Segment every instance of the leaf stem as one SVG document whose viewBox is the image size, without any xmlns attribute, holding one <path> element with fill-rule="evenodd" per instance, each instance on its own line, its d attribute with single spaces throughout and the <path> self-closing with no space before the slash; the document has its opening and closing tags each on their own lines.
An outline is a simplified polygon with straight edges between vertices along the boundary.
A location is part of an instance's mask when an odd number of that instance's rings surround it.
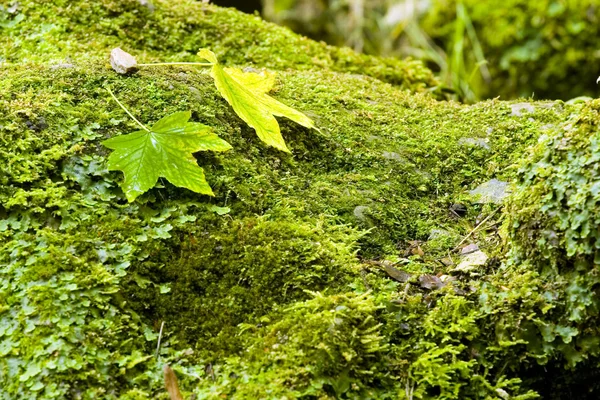
<svg viewBox="0 0 600 400">
<path fill-rule="evenodd" d="M 137 66 L 158 66 L 177 65 L 190 65 L 207 66 L 211 66 L 214 64 L 208 63 L 188 62 L 168 62 L 166 63 L 153 63 L 141 64 L 137 64 Z"/>
<path fill-rule="evenodd" d="M 162 321 L 159 334 L 157 346 L 156 353 L 156 357 L 158 360 L 159 356 L 160 346 L 163 333 L 163 330 L 165 322 L 163 321 Z"/>
<path fill-rule="evenodd" d="M 122 104 L 108 87 L 105 88 L 112 97 L 123 110 L 143 129 L 148 132 L 150 132 L 150 130 L 145 126 L 131 114 L 131 112 Z"/>
</svg>

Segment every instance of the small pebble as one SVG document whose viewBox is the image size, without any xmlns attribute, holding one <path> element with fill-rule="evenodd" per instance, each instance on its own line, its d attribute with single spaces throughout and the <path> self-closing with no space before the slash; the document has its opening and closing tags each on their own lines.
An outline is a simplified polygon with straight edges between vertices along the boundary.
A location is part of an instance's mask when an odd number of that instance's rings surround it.
<svg viewBox="0 0 600 400">
<path fill-rule="evenodd" d="M 119 48 L 116 48 L 111 51 L 110 58 L 110 63 L 112 67 L 117 73 L 122 74 L 127 74 L 132 72 L 137 69 L 137 64 L 136 60 L 133 56 Z"/>
<path fill-rule="evenodd" d="M 464 255 L 469 254 L 475 252 L 479 250 L 479 248 L 477 244 L 470 244 L 461 249 L 461 254 Z"/>
<path fill-rule="evenodd" d="M 506 197 L 510 194 L 509 189 L 509 183 L 501 180 L 493 179 L 480 185 L 476 188 L 470 191 L 469 194 L 472 196 L 477 197 L 477 204 L 483 204 L 490 203 L 501 204 Z"/>
<path fill-rule="evenodd" d="M 523 102 L 525 103 L 516 103 L 511 105 L 511 115 L 514 116 L 518 116 L 518 117 L 522 116 L 524 112 L 531 113 L 532 113 L 536 110 L 532 104 Z"/>
<path fill-rule="evenodd" d="M 488 258 L 486 254 L 480 250 L 478 250 L 463 257 L 463 258 L 457 267 L 453 271 L 467 272 L 471 272 L 479 269 L 484 266 L 487 262 Z"/>
</svg>

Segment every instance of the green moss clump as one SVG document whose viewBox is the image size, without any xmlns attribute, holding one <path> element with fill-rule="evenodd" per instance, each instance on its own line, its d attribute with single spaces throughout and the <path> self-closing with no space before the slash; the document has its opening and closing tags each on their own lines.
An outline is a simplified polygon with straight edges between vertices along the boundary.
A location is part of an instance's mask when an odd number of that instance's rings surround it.
<svg viewBox="0 0 600 400">
<path fill-rule="evenodd" d="M 596 100 L 587 103 L 581 110 L 543 136 L 519 169 L 515 191 L 508 204 L 508 219 L 505 226 L 510 241 L 507 260 L 499 271 L 482 289 L 481 299 L 483 308 L 491 317 L 499 341 L 517 344 L 530 359 L 521 363 L 519 374 L 539 390 L 545 398 L 565 398 L 575 384 L 581 387 L 579 398 L 595 398 L 598 388 L 592 376 L 597 371 L 600 348 L 598 285 L 599 236 L 598 231 L 598 176 L 600 103 Z M 545 368 L 554 376 L 550 383 L 536 376 Z M 568 368 L 574 373 L 564 373 Z"/>
<path fill-rule="evenodd" d="M 385 59 L 357 54 L 349 49 L 336 48 L 301 37 L 288 30 L 231 9 L 220 8 L 198 1 L 176 0 L 160 0 L 145 3 L 137 0 L 107 0 L 92 2 L 83 0 L 42 2 L 32 0 L 20 2 L 12 15 L 0 8 L 0 13 L 16 23 L 2 25 L 0 62 L 23 62 L 28 61 L 62 63 L 93 57 L 107 59 L 112 48 L 121 47 L 145 62 L 160 61 L 199 61 L 194 57 L 200 48 L 211 48 L 224 64 L 264 67 L 275 69 L 320 69 L 358 73 L 372 76 L 414 91 L 421 91 L 438 85 L 437 79 L 420 61 L 410 60 Z"/>
<path fill-rule="evenodd" d="M 254 324 L 246 324 L 241 328 L 249 331 L 245 333 L 248 349 L 243 359 L 238 357 L 228 360 L 229 377 L 232 373 L 238 376 L 248 375 L 260 377 L 252 380 L 224 378 L 228 373 L 221 373 L 219 381 L 200 393 L 204 395 L 218 394 L 242 398 L 294 398 L 309 397 L 330 398 L 366 396 L 375 397 L 382 392 L 374 389 L 384 381 L 389 384 L 390 379 L 385 376 L 385 355 L 387 347 L 382 324 L 378 322 L 377 313 L 379 307 L 374 302 L 373 297 L 367 294 L 359 295 L 352 293 L 331 296 L 311 292 L 311 299 L 297 303 L 283 312 L 275 322 L 259 329 Z"/>
<path fill-rule="evenodd" d="M 563 271 L 571 266 L 578 266 L 589 270 L 600 261 L 600 235 L 596 229 L 598 220 L 596 208 L 600 198 L 600 183 L 595 162 L 600 158 L 600 101 L 594 100 L 586 104 L 582 111 L 578 113 L 542 139 L 534 150 L 534 157 L 522 166 L 519 172 L 519 193 L 514 199 L 513 241 L 519 248 L 519 253 L 526 259 L 546 264 L 548 270 Z"/>
<path fill-rule="evenodd" d="M 464 5 L 476 31 L 489 67 L 492 79 L 490 83 L 481 82 L 479 89 L 483 97 L 501 96 L 507 98 L 535 95 L 536 98 L 567 99 L 583 96 L 597 96 L 599 92 L 595 84 L 597 57 L 597 38 L 600 33 L 600 8 L 595 0 L 574 1 L 528 0 L 490 1 L 467 0 L 459 2 Z M 439 0 L 434 2 L 422 23 L 423 29 L 435 40 L 451 47 L 456 18 L 456 0 Z"/>
<path fill-rule="evenodd" d="M 537 300 L 538 315 L 535 320 L 531 318 L 531 330 L 540 336 L 539 348 L 533 350 L 542 358 L 552 357 L 556 352 L 562 354 L 570 364 L 574 365 L 598 354 L 600 342 L 597 331 L 594 327 L 600 313 L 600 303 L 597 297 L 597 286 L 600 280 L 597 268 L 600 258 L 600 236 L 598 232 L 598 203 L 600 199 L 600 183 L 596 165 L 600 157 L 599 101 L 594 101 L 586 104 L 583 110 L 538 143 L 531 159 L 526 162 L 519 172 L 519 186 L 511 204 L 511 218 L 509 227 L 512 245 L 511 262 L 516 266 L 527 264 L 535 271 L 539 294 Z"/>
<path fill-rule="evenodd" d="M 231 220 L 209 215 L 197 220 L 195 224 L 172 234 L 180 241 L 172 241 L 168 249 L 135 267 L 135 272 L 157 284 L 168 285 L 171 295 L 160 296 L 160 287 L 140 288 L 132 275 L 123 285 L 125 294 L 139 311 L 158 320 L 162 319 L 179 329 L 178 338 L 196 350 L 197 355 L 213 360 L 238 352 L 243 348 L 238 335 L 238 324 L 257 324 L 276 308 L 307 298 L 306 290 L 325 290 L 336 291 L 347 286 L 355 272 L 355 245 L 360 235 L 356 230 L 340 227 L 327 227 L 325 220 L 317 223 L 253 217 Z M 173 259 L 172 251 L 186 255 Z M 163 296 L 169 301 L 155 301 Z"/>
</svg>

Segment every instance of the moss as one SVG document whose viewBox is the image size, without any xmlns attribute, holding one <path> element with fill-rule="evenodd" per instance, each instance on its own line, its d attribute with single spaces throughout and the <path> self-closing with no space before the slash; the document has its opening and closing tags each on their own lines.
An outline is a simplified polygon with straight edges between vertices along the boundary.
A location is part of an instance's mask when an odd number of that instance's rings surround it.
<svg viewBox="0 0 600 400">
<path fill-rule="evenodd" d="M 97 139 L 133 129 L 133 125 L 109 100 L 101 86 L 110 85 L 139 118 L 149 123 L 157 120 L 167 112 L 191 109 L 196 119 L 216 128 L 217 132 L 234 145 L 234 151 L 225 156 L 211 156 L 200 159 L 217 194 L 217 202 L 232 200 L 231 206 L 236 212 L 307 217 L 330 214 L 333 221 L 374 229 L 364 239 L 363 254 L 372 255 L 395 251 L 394 244 L 403 239 L 423 239 L 449 216 L 445 208 L 460 198 L 456 195 L 490 177 L 506 178 L 515 172 L 507 169 L 537 136 L 540 128 L 563 117 L 569 108 L 538 106 L 531 118 L 512 116 L 509 103 L 490 102 L 466 108 L 453 103 L 439 103 L 427 96 L 413 96 L 371 79 L 332 73 L 282 73 L 277 97 L 314 117 L 323 133 L 311 132 L 283 121 L 284 133 L 294 153 L 294 157 L 283 156 L 260 145 L 251 129 L 244 126 L 219 96 L 208 77 L 188 69 L 147 70 L 126 79 L 116 77 L 104 66 L 90 64 L 73 70 L 51 70 L 30 65 L 31 71 L 5 71 L 2 84 L 6 108 L 16 110 L 16 117 L 1 123 L 12 139 L 5 151 L 9 168 L 4 177 L 3 198 L 9 208 L 17 191 L 20 197 L 31 197 L 31 189 L 47 187 L 47 176 L 57 177 L 56 158 L 67 159 L 89 151 L 106 153 L 97 143 Z M 459 139 L 465 136 L 486 137 L 494 151 L 462 144 Z M 43 119 L 48 126 L 39 132 L 27 126 L 31 118 Z M 30 117 L 22 116 L 19 105 L 27 103 Z M 43 147 L 60 149 L 57 153 L 41 151 Z M 34 101 L 32 97 L 33 86 L 38 90 Z M 362 207 L 363 213 L 357 215 L 357 207 Z"/>
<path fill-rule="evenodd" d="M 261 329 L 252 324 L 243 325 L 243 329 L 252 331 L 253 340 L 249 340 L 247 354 L 241 363 L 239 358 L 230 360 L 229 367 L 238 374 L 261 376 L 260 380 L 247 381 L 240 379 L 221 381 L 202 394 L 209 395 L 209 391 L 231 395 L 237 398 L 292 398 L 303 397 L 337 398 L 347 396 L 374 396 L 381 391 L 374 389 L 382 380 L 389 381 L 377 368 L 382 368 L 386 346 L 381 324 L 377 320 L 377 306 L 369 294 L 357 295 L 352 293 L 329 296 L 311 292 L 312 298 L 288 308 L 277 321 Z"/>
<path fill-rule="evenodd" d="M 172 241 L 168 249 L 135 267 L 135 272 L 155 282 L 168 285 L 170 292 L 169 296 L 159 295 L 160 289 L 140 288 L 135 281 L 135 276 L 130 277 L 125 293 L 135 304 L 147 306 L 138 310 L 158 320 L 164 319 L 172 327 L 179 329 L 178 336 L 188 345 L 197 350 L 197 354 L 211 360 L 240 352 L 243 347 L 239 342 L 237 326 L 242 323 L 257 324 L 262 318 L 281 306 L 306 298 L 305 290 L 339 290 L 349 283 L 356 261 L 354 254 L 358 233 L 352 229 L 340 227 L 327 227 L 326 221 L 306 222 L 250 217 L 232 220 L 215 217 L 199 219 L 194 227 L 187 227 L 171 234 L 180 239 Z M 180 258 L 173 258 L 173 252 L 181 254 Z M 168 301 L 155 301 L 161 297 Z"/>
<path fill-rule="evenodd" d="M 0 180 L 0 398 L 25 397 L 34 392 L 38 398 L 165 398 L 160 367 L 165 362 L 175 367 L 186 395 L 281 398 L 495 398 L 506 393 L 518 399 L 535 398 L 526 367 L 541 359 L 518 307 L 529 312 L 545 295 L 538 272 L 523 262 L 513 275 L 482 268 L 478 278 L 455 272 L 439 261 L 475 225 L 477 216 L 491 209 L 468 201 L 467 190 L 492 177 L 510 180 L 518 175 L 515 166 L 550 125 L 558 125 L 581 110 L 579 105 L 532 102 L 530 113 L 516 115 L 513 103 L 490 101 L 471 106 L 437 101 L 427 94 L 415 94 L 373 78 L 321 69 L 279 71 L 276 98 L 313 116 L 321 131 L 311 131 L 282 120 L 282 130 L 293 157 L 265 147 L 220 97 L 209 77 L 192 68 L 153 68 L 125 77 L 115 75 L 104 62 L 80 60 L 74 68 L 55 68 L 34 63 L 11 66 L 0 70 L 0 165 L 6 166 Z M 106 171 L 106 151 L 100 140 L 137 129 L 102 89 L 107 84 L 141 121 L 149 124 L 172 112 L 191 109 L 194 121 L 204 122 L 234 146 L 231 153 L 198 156 L 216 195 L 213 199 L 162 183 L 130 205 L 119 188 L 120 173 Z M 422 243 L 426 252 L 409 254 L 407 246 L 427 240 L 433 228 L 447 230 L 453 239 Z M 414 274 L 407 282 L 394 281 L 384 271 L 387 260 L 400 261 L 396 266 Z M 469 206 L 465 218 L 457 218 L 447 208 L 458 201 Z M 485 138 L 490 148 L 465 144 L 464 139 Z M 437 290 L 420 282 L 423 278 L 448 282 Z M 226 216 L 211 212 L 212 205 L 230 207 Z M 164 321 L 158 360 L 153 353 Z M 509 326 L 524 326 L 516 334 Z"/>
<path fill-rule="evenodd" d="M 247 360 L 243 348 L 268 336 L 242 327 L 267 323 L 271 330 L 302 318 L 286 307 L 300 307 L 308 296 L 303 290 L 325 290 L 335 297 L 351 288 L 365 290 L 355 253 L 363 257 L 398 257 L 398 245 L 414 239 L 426 239 L 432 228 L 444 227 L 460 234 L 466 227 L 450 217 L 446 207 L 464 196 L 465 190 L 492 176 L 508 178 L 515 172 L 508 168 L 536 138 L 541 127 L 562 120 L 575 108 L 570 106 L 536 107 L 530 118 L 511 115 L 511 105 L 495 101 L 468 107 L 436 101 L 425 95 L 413 95 L 370 78 L 327 72 L 280 72 L 277 98 L 314 116 L 322 133 L 282 122 L 283 132 L 295 156 L 285 156 L 263 146 L 220 98 L 208 77 L 186 68 L 145 70 L 128 78 L 116 77 L 104 64 L 90 63 L 71 69 L 53 69 L 31 64 L 25 69 L 4 69 L 0 81 L 3 138 L 2 161 L 7 166 L 0 193 L 4 206 L 3 235 L 7 240 L 3 253 L 7 258 L 15 242 L 43 228 L 78 244 L 64 249 L 82 258 L 83 265 L 96 265 L 119 290 L 106 300 L 114 309 L 114 316 L 101 311 L 89 315 L 101 320 L 141 315 L 135 327 L 145 334 L 132 337 L 120 329 L 114 338 L 126 338 L 131 353 L 120 352 L 118 342 L 104 341 L 104 349 L 115 356 L 116 365 L 131 365 L 131 372 L 100 370 L 104 380 L 115 374 L 125 377 L 113 383 L 110 398 L 137 389 L 140 381 L 151 382 L 145 393 L 160 394 L 160 372 L 146 356 L 151 350 L 146 340 L 155 340 L 161 321 L 166 321 L 162 348 L 165 359 L 178 359 L 180 374 L 195 365 L 237 359 L 222 367 L 234 371 L 239 363 L 254 365 L 249 379 L 257 384 L 270 375 L 259 374 L 266 359 Z M 109 85 L 141 120 L 151 123 L 167 113 L 191 108 L 195 120 L 209 124 L 235 147 L 229 154 L 199 158 L 215 191 L 216 199 L 201 198 L 165 183 L 129 206 L 116 184 L 121 175 L 105 171 L 105 149 L 98 145 L 101 138 L 136 129 L 104 92 L 103 85 Z M 399 365 L 371 380 L 359 375 L 360 366 L 345 379 L 334 369 L 318 391 L 331 396 L 338 384 L 352 393 L 370 392 L 383 381 L 390 383 L 388 393 L 396 393 L 412 375 L 422 393 L 439 390 L 427 371 L 431 364 L 414 365 L 443 338 L 408 335 L 419 350 L 400 355 L 404 327 L 393 315 L 373 310 L 373 327 L 385 322 L 382 332 L 393 347 L 385 353 Z M 86 373 L 105 357 L 87 355 L 78 365 L 66 367 L 65 374 L 77 367 L 72 379 L 49 372 L 29 377 L 25 383 L 48 385 L 58 379 L 63 394 L 82 386 L 97 394 L 102 380 Z M 14 293 L 20 282 L 50 280 L 59 273 L 42 258 L 26 253 L 14 253 L 11 263 L 30 264 L 33 272 L 15 281 L 9 278 L 5 291 Z M 370 288 L 379 287 L 377 296 L 363 300 L 380 307 L 395 298 L 397 289 L 376 269 L 364 277 Z M 469 349 L 458 343 L 437 357 L 437 369 L 461 355 L 453 370 L 458 378 L 480 365 L 467 360 Z M 411 321 L 429 313 L 422 292 L 411 293 L 409 307 L 402 314 Z M 413 272 L 430 273 L 435 258 L 449 250 L 432 244 L 433 253 L 414 260 Z M 65 331 L 71 343 L 85 343 L 96 334 L 85 318 L 77 322 L 77 334 Z M 460 144 L 464 135 L 488 138 L 492 151 Z M 24 346 L 18 358 L 25 368 L 33 363 L 38 347 Z M 320 372 L 295 378 L 302 389 L 323 380 Z M 6 303 L 26 324 L 32 317 L 15 300 Z M 206 209 L 209 204 L 229 205 L 231 214 L 219 217 Z M 474 390 L 468 380 L 444 391 Z M 307 330 L 291 330 L 299 347 Z M 46 332 L 31 336 L 32 343 L 45 343 Z M 366 358 L 366 370 L 381 362 L 380 357 Z M 82 306 L 95 304 L 80 301 L 83 293 L 72 298 Z M 92 281 L 88 291 L 103 291 Z M 193 355 L 177 353 L 191 346 Z M 290 352 L 306 353 L 295 346 Z M 25 389 L 18 385 L 8 393 Z"/>
<path fill-rule="evenodd" d="M 538 296 L 536 300 L 537 317 L 530 316 L 532 334 L 539 335 L 540 347 L 532 350 L 545 360 L 557 353 L 562 355 L 570 365 L 574 365 L 598 353 L 598 334 L 594 328 L 600 309 L 596 299 L 598 251 L 598 237 L 597 230 L 598 176 L 595 164 L 598 157 L 598 119 L 599 101 L 593 101 L 586 104 L 581 112 L 577 114 L 543 139 L 532 152 L 532 156 L 521 168 L 519 174 L 519 185 L 511 203 L 511 218 L 508 228 L 512 238 L 511 268 L 527 263 L 535 271 Z"/>
<path fill-rule="evenodd" d="M 223 63 L 277 69 L 322 69 L 366 74 L 411 90 L 423 90 L 437 86 L 437 78 L 419 61 L 376 58 L 357 54 L 349 49 L 336 48 L 301 37 L 288 30 L 236 11 L 205 4 L 199 1 L 179 0 L 174 1 L 158 0 L 144 5 L 139 0 L 105 0 L 97 2 L 60 0 L 44 3 L 33 1 L 20 1 L 14 14 L 6 17 L 19 22 L 13 27 L 2 27 L 2 57 L 8 62 L 32 61 L 58 63 L 73 61 L 78 62 L 84 57 L 108 58 L 111 48 L 121 47 L 147 62 L 158 61 L 193 61 L 198 50 L 205 47 L 212 49 Z M 7 13 L 3 8 L 0 12 Z"/>
<path fill-rule="evenodd" d="M 509 241 L 508 256 L 498 273 L 483 286 L 480 298 L 484 311 L 490 315 L 498 339 L 506 343 L 517 343 L 529 360 L 523 360 L 516 372 L 547 398 L 596 398 L 598 389 L 591 379 L 586 380 L 581 377 L 596 374 L 598 366 L 599 343 L 597 330 L 599 310 L 597 295 L 598 277 L 597 198 L 596 189 L 598 177 L 596 169 L 599 103 L 595 100 L 587 103 L 563 123 L 548 131 L 531 150 L 519 169 L 514 193 L 509 201 L 505 226 Z M 538 377 L 542 368 L 553 375 L 552 384 Z M 572 393 L 575 386 L 579 387 L 577 396 Z"/>
</svg>

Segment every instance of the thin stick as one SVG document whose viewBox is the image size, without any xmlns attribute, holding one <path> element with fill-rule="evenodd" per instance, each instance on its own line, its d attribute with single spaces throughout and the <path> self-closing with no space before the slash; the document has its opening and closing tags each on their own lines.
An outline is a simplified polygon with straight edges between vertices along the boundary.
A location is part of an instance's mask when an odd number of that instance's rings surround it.
<svg viewBox="0 0 600 400">
<path fill-rule="evenodd" d="M 179 65 L 190 65 L 207 66 L 211 66 L 214 64 L 208 63 L 188 62 L 169 62 L 165 63 L 153 63 L 141 64 L 137 64 L 137 66 L 145 66 L 143 67 L 152 66 L 158 66 Z"/>
<path fill-rule="evenodd" d="M 112 97 L 125 112 L 142 128 L 148 132 L 150 132 L 150 130 L 134 117 L 116 97 L 111 90 L 107 87 L 105 88 Z"/>
<path fill-rule="evenodd" d="M 487 217 L 474 228 L 474 229 L 470 231 L 468 235 L 464 237 L 461 241 L 452 251 L 456 251 L 471 235 L 477 231 L 480 227 L 497 213 L 501 208 L 501 207 L 497 209 Z"/>
<path fill-rule="evenodd" d="M 183 397 L 180 392 L 176 376 L 174 371 L 169 365 L 165 364 L 163 368 L 164 378 L 166 388 L 169 394 L 170 400 L 183 400 Z"/>
<path fill-rule="evenodd" d="M 158 359 L 159 355 L 159 352 L 162 336 L 164 324 L 164 321 L 162 321 L 160 329 L 159 335 L 156 352 L 156 356 Z"/>
</svg>

